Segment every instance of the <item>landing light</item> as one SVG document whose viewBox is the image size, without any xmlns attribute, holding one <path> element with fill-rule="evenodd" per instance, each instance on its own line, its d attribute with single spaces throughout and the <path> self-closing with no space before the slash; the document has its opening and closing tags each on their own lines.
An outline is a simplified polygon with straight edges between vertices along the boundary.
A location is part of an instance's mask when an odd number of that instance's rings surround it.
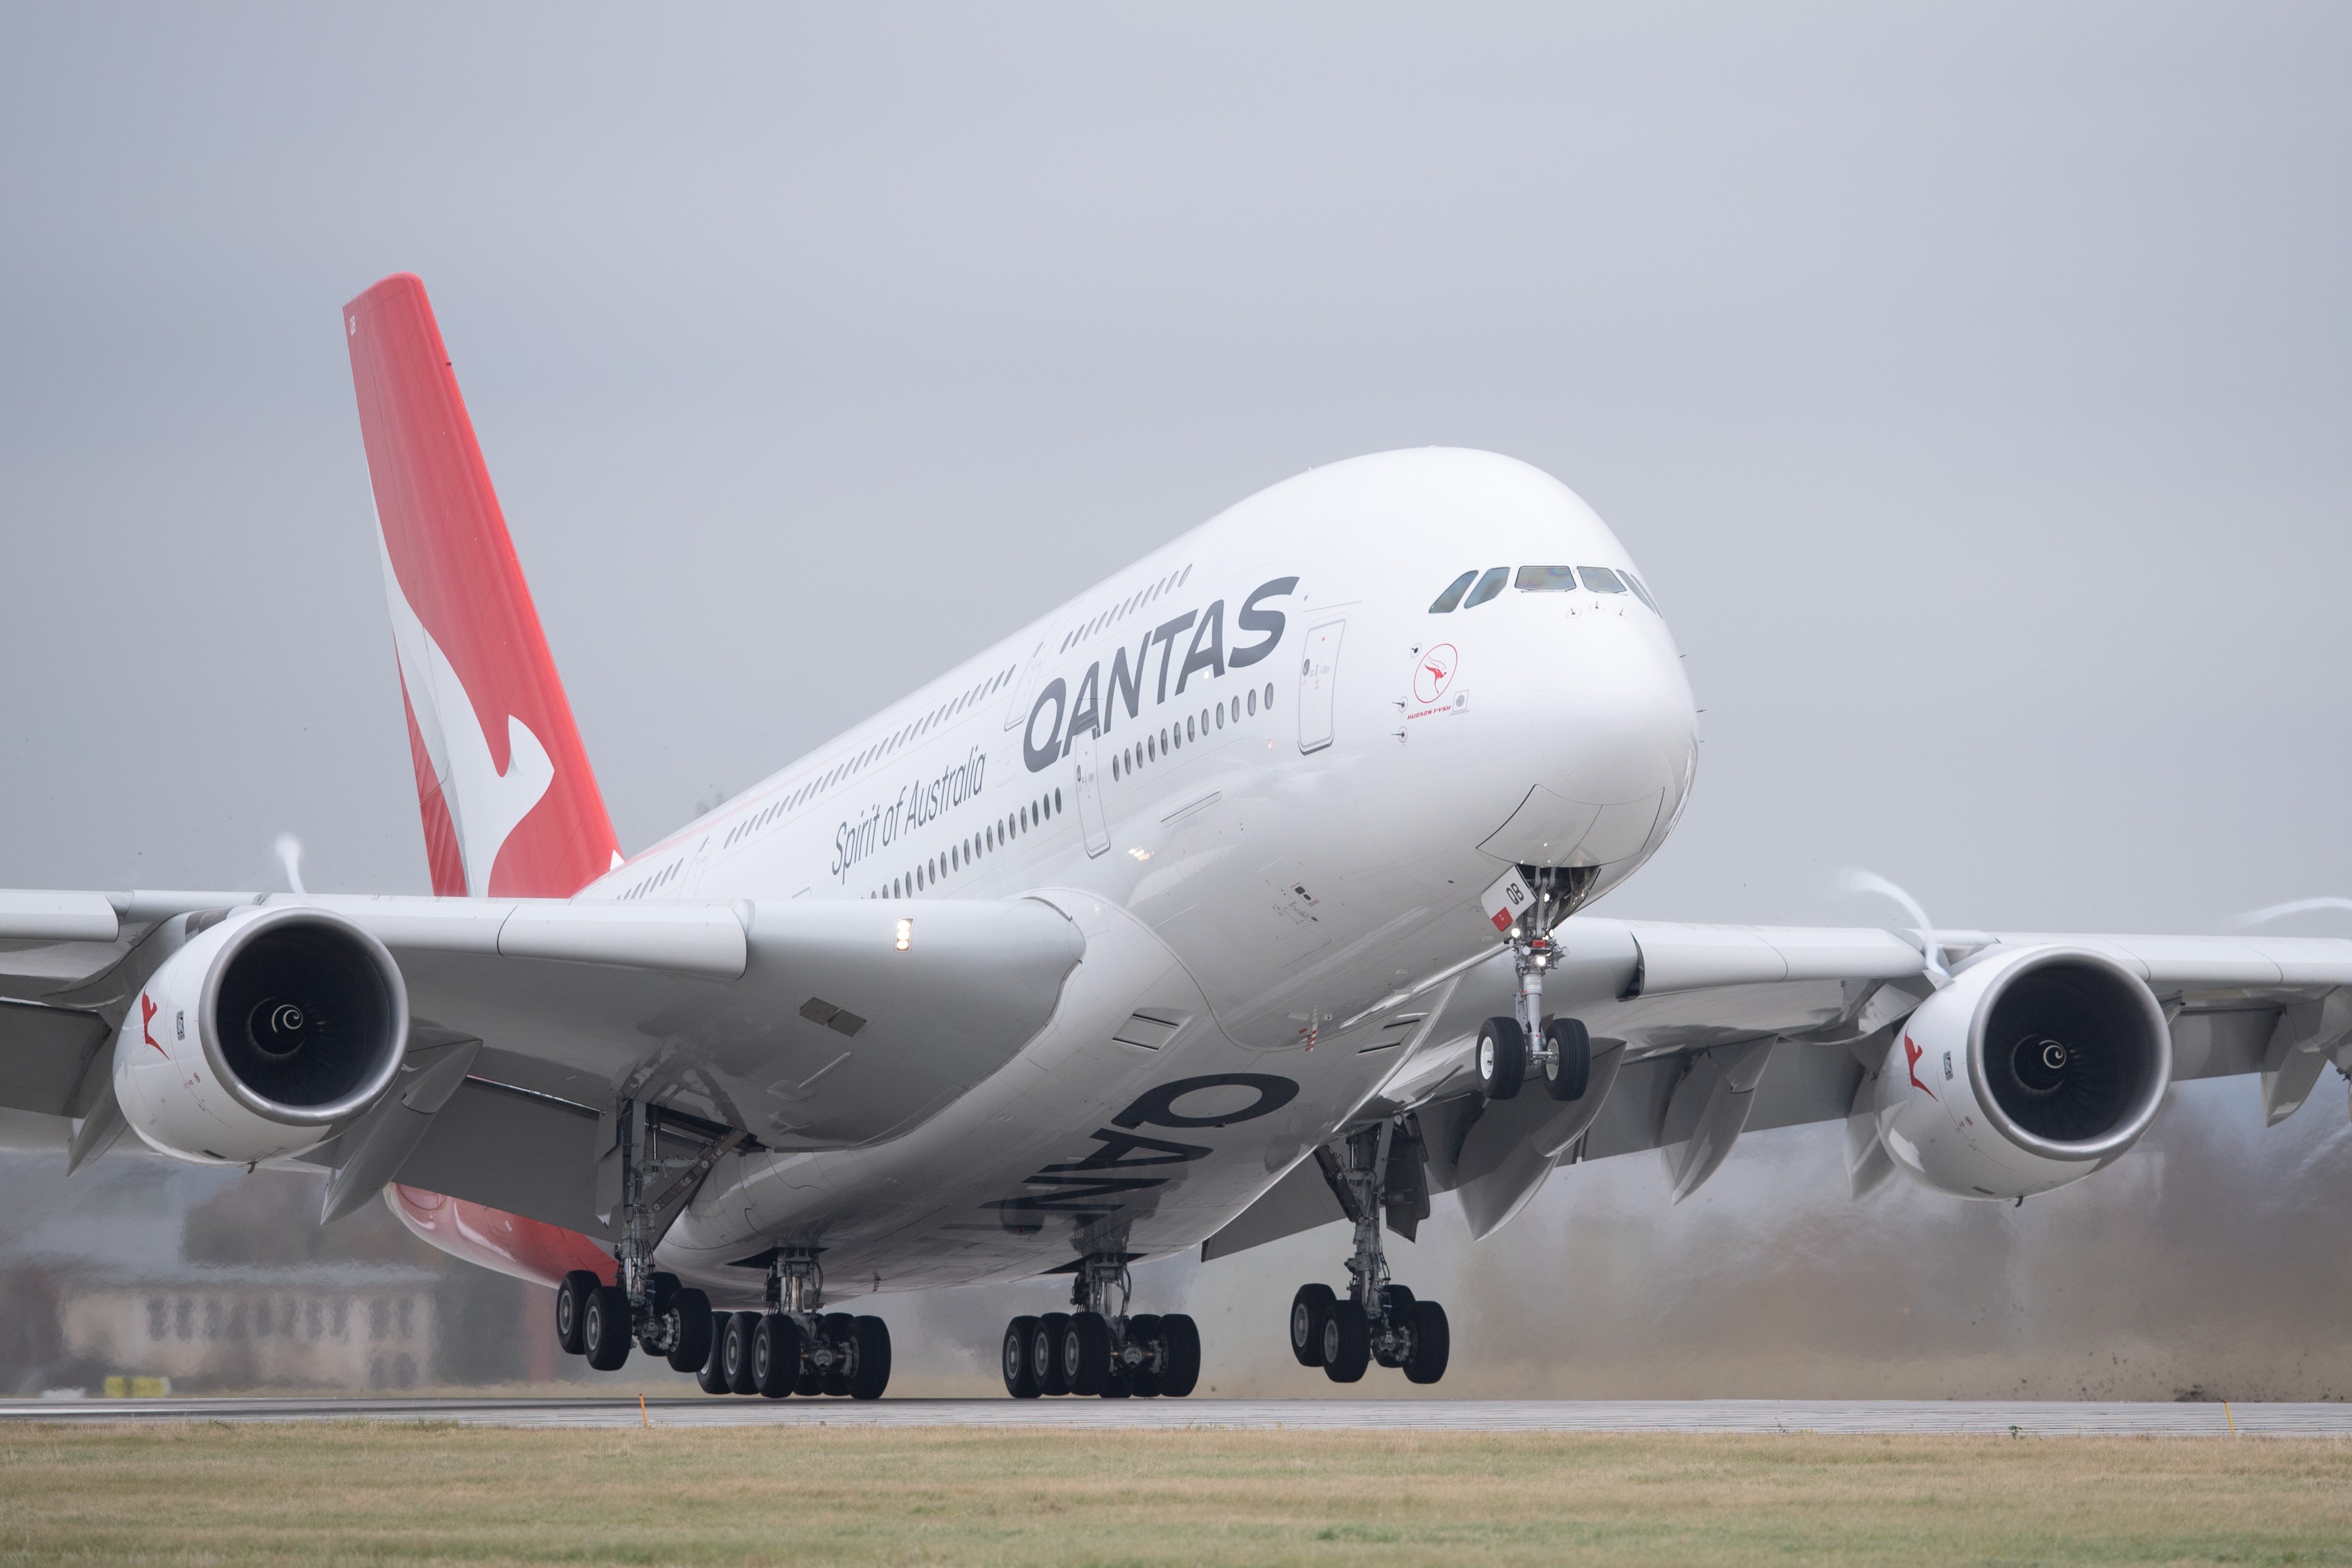
<svg viewBox="0 0 2352 1568">
<path fill-rule="evenodd" d="M 895 949 L 902 952 L 909 950 L 911 942 L 912 921 L 911 918 L 900 918 L 896 921 L 895 942 Z"/>
</svg>

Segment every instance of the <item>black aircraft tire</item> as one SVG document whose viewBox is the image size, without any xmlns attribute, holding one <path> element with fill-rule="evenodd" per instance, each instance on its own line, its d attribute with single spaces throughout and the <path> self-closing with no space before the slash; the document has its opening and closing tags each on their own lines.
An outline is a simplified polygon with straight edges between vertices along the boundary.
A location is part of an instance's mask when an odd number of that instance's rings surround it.
<svg viewBox="0 0 2352 1568">
<path fill-rule="evenodd" d="M 856 1319 L 850 1314 L 836 1312 L 823 1315 L 819 1321 L 821 1332 L 827 1341 L 836 1347 L 850 1345 L 854 1338 Z M 850 1379 L 846 1372 L 835 1370 L 821 1374 L 820 1393 L 830 1397 L 848 1397 L 851 1393 Z"/>
<path fill-rule="evenodd" d="M 1163 1396 L 1180 1398 L 1189 1395 L 1197 1384 L 1201 1368 L 1201 1349 L 1198 1329 L 1192 1318 L 1186 1314 L 1169 1314 L 1160 1318 L 1161 1330 L 1168 1344 L 1168 1363 L 1160 1377 L 1160 1392 Z"/>
<path fill-rule="evenodd" d="M 666 1358 L 673 1370 L 683 1373 L 697 1373 L 709 1362 L 713 1332 L 713 1315 L 706 1294 L 698 1289 L 680 1289 L 674 1292 L 672 1310 L 677 1313 L 678 1330 L 677 1343 Z"/>
<path fill-rule="evenodd" d="M 1140 1343 L 1145 1352 L 1145 1363 L 1124 1367 L 1124 1380 L 1129 1394 L 1136 1397 L 1157 1397 L 1160 1392 L 1159 1373 L 1150 1363 L 1156 1357 L 1163 1333 L 1161 1318 L 1152 1314 L 1139 1314 L 1129 1318 L 1127 1331 L 1130 1342 Z"/>
<path fill-rule="evenodd" d="M 891 1371 L 891 1342 L 886 1321 L 876 1316 L 863 1315 L 854 1318 L 852 1334 L 856 1351 L 856 1368 L 846 1380 L 849 1397 L 867 1402 L 880 1398 L 887 1386 Z"/>
<path fill-rule="evenodd" d="M 590 1270 L 574 1270 L 566 1274 L 559 1284 L 555 1305 L 556 1330 L 560 1347 L 568 1354 L 584 1354 L 583 1333 L 586 1294 L 603 1284 L 599 1276 Z"/>
<path fill-rule="evenodd" d="M 726 1331 L 732 1321 L 732 1313 L 712 1314 L 711 1331 L 704 1363 L 696 1372 L 697 1384 L 702 1392 L 715 1395 L 731 1394 L 733 1391 L 728 1381 L 725 1356 Z"/>
<path fill-rule="evenodd" d="M 1475 1058 L 1480 1088 L 1490 1101 L 1509 1100 L 1517 1096 L 1523 1083 L 1528 1064 L 1528 1049 L 1525 1034 L 1516 1018 L 1499 1016 L 1487 1019 L 1481 1027 L 1477 1038 Z"/>
<path fill-rule="evenodd" d="M 1589 1031 L 1581 1021 L 1571 1018 L 1556 1018 L 1545 1026 L 1546 1044 L 1555 1054 L 1555 1059 L 1546 1068 L 1546 1090 L 1553 1100 L 1565 1102 L 1581 1100 L 1589 1088 L 1591 1074 L 1591 1042 Z"/>
<path fill-rule="evenodd" d="M 1071 1393 L 1081 1396 L 1096 1396 L 1104 1394 L 1111 1378 L 1111 1339 L 1108 1322 L 1098 1314 L 1089 1311 L 1071 1315 L 1062 1338 L 1064 1379 Z"/>
<path fill-rule="evenodd" d="M 582 1315 L 583 1352 L 592 1369 L 607 1372 L 619 1370 L 627 1361 L 632 1345 L 630 1328 L 631 1310 L 626 1292 L 618 1286 L 600 1286 L 588 1294 Z"/>
<path fill-rule="evenodd" d="M 1040 1394 L 1049 1396 L 1064 1396 L 1070 1393 L 1063 1365 L 1063 1339 L 1070 1321 L 1068 1314 L 1055 1312 L 1040 1315 L 1033 1343 L 1033 1364 Z"/>
<path fill-rule="evenodd" d="M 732 1312 L 720 1331 L 721 1346 L 719 1354 L 723 1377 L 730 1392 L 740 1396 L 758 1394 L 753 1355 L 756 1335 L 761 1314 L 751 1310 Z"/>
<path fill-rule="evenodd" d="M 1302 1286 L 1296 1294 L 1289 1313 L 1289 1339 L 1295 1357 L 1302 1366 L 1320 1366 L 1323 1363 L 1322 1350 L 1323 1326 L 1337 1299 L 1329 1287 L 1316 1282 Z"/>
<path fill-rule="evenodd" d="M 782 1398 L 793 1394 L 800 1379 L 803 1357 L 803 1335 L 795 1321 L 781 1313 L 760 1317 L 752 1349 L 753 1381 L 758 1393 L 768 1398 Z"/>
<path fill-rule="evenodd" d="M 1443 1306 L 1434 1301 L 1418 1301 L 1412 1310 L 1413 1352 L 1403 1366 L 1409 1382 L 1418 1384 L 1433 1384 L 1443 1378 L 1450 1355 L 1450 1326 Z"/>
<path fill-rule="evenodd" d="M 1016 1399 L 1035 1399 L 1040 1392 L 1035 1365 L 1034 1342 L 1039 1321 L 1034 1317 L 1014 1317 L 1008 1324 L 1001 1346 L 1001 1369 L 1008 1395 Z"/>
<path fill-rule="evenodd" d="M 1361 1380 L 1370 1362 L 1370 1324 L 1361 1308 L 1351 1299 L 1337 1302 L 1325 1323 L 1323 1335 L 1324 1368 L 1328 1377 L 1335 1383 L 1354 1383 Z"/>
</svg>

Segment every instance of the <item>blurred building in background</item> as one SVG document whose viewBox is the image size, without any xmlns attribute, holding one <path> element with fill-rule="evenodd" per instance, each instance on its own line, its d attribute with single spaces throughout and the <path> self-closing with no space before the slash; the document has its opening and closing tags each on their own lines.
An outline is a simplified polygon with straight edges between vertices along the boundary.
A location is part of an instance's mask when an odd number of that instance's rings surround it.
<svg viewBox="0 0 2352 1568">
<path fill-rule="evenodd" d="M 0 1177 L 12 1199 L 0 1221 L 0 1394 L 79 1391 L 92 1395 L 160 1390 L 162 1378 L 174 1393 L 393 1393 L 558 1379 L 576 1370 L 545 1333 L 546 1292 L 454 1261 L 415 1240 L 381 1205 L 326 1228 L 316 1224 L 320 1184 L 304 1173 L 213 1172 L 116 1152 L 67 1182 L 60 1156 L 0 1155 Z"/>
</svg>

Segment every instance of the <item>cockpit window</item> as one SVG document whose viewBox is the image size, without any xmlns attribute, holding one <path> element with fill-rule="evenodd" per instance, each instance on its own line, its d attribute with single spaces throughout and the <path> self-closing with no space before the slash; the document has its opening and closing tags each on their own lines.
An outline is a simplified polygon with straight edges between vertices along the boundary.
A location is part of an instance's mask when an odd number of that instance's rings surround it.
<svg viewBox="0 0 2352 1568">
<path fill-rule="evenodd" d="M 1502 591 L 1509 578 L 1510 568 L 1499 566 L 1488 570 L 1480 578 L 1465 603 L 1465 607 L 1474 607 L 1492 599 Z"/>
<path fill-rule="evenodd" d="M 1656 604 L 1642 583 L 1629 572 L 1621 574 L 1623 580 L 1639 598 L 1655 614 L 1663 615 Z"/>
<path fill-rule="evenodd" d="M 1581 571 L 1585 585 L 1593 592 L 1604 594 L 1620 594 L 1626 591 L 1617 574 L 1610 569 L 1587 565 Z"/>
<path fill-rule="evenodd" d="M 1575 590 L 1577 584 L 1573 568 L 1564 565 L 1523 565 L 1518 568 L 1515 586 L 1522 592 L 1563 592 Z"/>
<path fill-rule="evenodd" d="M 1474 570 L 1465 573 L 1450 584 L 1430 606 L 1428 614 L 1450 613 L 1457 607 L 1465 594 L 1477 576 L 1477 573 Z"/>
</svg>

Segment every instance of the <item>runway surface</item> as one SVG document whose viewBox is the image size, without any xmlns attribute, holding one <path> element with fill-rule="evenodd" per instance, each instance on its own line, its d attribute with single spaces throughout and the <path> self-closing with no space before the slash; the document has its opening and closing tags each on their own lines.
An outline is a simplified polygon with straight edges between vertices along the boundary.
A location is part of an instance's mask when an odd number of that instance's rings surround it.
<svg viewBox="0 0 2352 1568">
<path fill-rule="evenodd" d="M 835 1399 L 653 1398 L 603 1398 L 96 1399 L 0 1401 L 0 1422 L 279 1422 L 307 1420 L 449 1421 L 507 1427 L 932 1426 L 1042 1429 L 1398 1430 L 1513 1432 L 1921 1434 L 2352 1437 L 2352 1405 L 1889 1401 L 1528 1401 L 913 1399 L 863 1403 Z"/>
</svg>

